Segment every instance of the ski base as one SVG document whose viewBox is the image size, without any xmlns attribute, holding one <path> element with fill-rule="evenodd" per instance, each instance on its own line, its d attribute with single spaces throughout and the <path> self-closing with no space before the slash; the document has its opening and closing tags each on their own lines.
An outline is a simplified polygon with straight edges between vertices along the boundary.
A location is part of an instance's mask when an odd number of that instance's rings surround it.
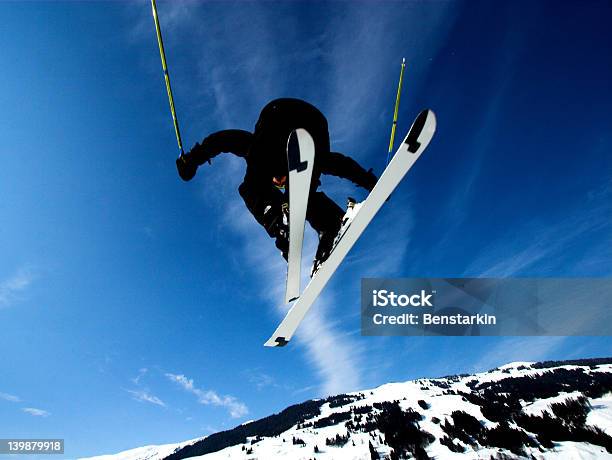
<svg viewBox="0 0 612 460">
<path fill-rule="evenodd" d="M 315 152 L 315 147 L 313 139 L 305 129 L 297 129 L 290 134 L 287 145 L 287 155 L 289 174 L 289 239 L 288 262 L 285 299 L 286 304 L 298 298 L 300 294 L 301 265 L 304 231 L 305 221 L 312 175 Z"/>
</svg>

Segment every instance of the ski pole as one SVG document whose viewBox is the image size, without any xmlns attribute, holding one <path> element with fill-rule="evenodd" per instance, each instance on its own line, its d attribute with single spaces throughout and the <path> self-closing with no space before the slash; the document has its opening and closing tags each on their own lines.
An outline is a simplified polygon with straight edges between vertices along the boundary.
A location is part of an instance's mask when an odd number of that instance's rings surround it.
<svg viewBox="0 0 612 460">
<path fill-rule="evenodd" d="M 397 122 L 398 113 L 401 91 L 402 87 L 403 77 L 405 66 L 405 58 L 403 58 L 401 68 L 399 82 L 396 98 L 392 127 L 391 131 L 391 135 L 386 163 L 389 164 L 394 144 L 394 140 Z"/>
<path fill-rule="evenodd" d="M 156 31 L 162 65 L 171 113 L 173 119 L 174 127 L 180 153 L 181 158 L 184 154 L 184 152 L 176 113 L 167 65 L 162 36 L 157 13 L 156 2 L 155 0 L 151 0 L 152 10 Z"/>
</svg>

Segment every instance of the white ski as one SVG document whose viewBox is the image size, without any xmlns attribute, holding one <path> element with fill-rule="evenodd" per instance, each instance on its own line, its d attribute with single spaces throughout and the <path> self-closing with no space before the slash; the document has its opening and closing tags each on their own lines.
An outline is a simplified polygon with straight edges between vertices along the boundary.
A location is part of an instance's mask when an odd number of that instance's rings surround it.
<svg viewBox="0 0 612 460">
<path fill-rule="evenodd" d="M 300 296 L 301 265 L 304 231 L 305 221 L 315 153 L 314 141 L 307 131 L 303 129 L 297 129 L 290 134 L 287 145 L 287 155 L 289 174 L 288 182 L 289 186 L 289 240 L 288 263 L 285 303 L 289 303 Z"/>
<path fill-rule="evenodd" d="M 292 306 L 265 346 L 285 346 L 289 341 L 304 317 L 349 251 L 378 211 L 408 171 L 427 147 L 436 130 L 436 119 L 434 113 L 429 110 L 424 110 L 417 117 L 413 123 L 408 134 L 404 140 L 372 191 L 359 208 L 357 213 L 348 227 L 341 236 L 330 256 L 319 268 L 300 297 Z"/>
</svg>

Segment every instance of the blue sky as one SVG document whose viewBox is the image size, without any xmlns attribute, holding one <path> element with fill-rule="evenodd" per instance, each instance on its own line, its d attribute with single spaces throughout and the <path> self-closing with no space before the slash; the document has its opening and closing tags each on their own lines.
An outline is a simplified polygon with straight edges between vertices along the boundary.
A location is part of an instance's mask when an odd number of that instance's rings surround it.
<svg viewBox="0 0 612 460">
<path fill-rule="evenodd" d="M 559 277 L 610 276 L 612 258 L 611 53 L 610 2 L 429 2 L 243 3 L 158 2 L 183 140 L 188 147 L 209 133 L 224 128 L 251 129 L 266 101 L 283 96 L 304 98 L 318 106 L 329 118 L 332 147 L 380 173 L 384 164 L 401 57 L 408 63 L 398 125 L 400 137 L 421 108 L 430 107 L 438 114 L 438 133 L 430 146 L 335 275 L 289 347 L 275 351 L 261 347 L 281 318 L 285 267 L 271 240 L 246 211 L 237 191 L 245 168 L 240 159 L 225 155 L 202 167 L 193 182 L 183 184 L 173 167 L 177 151 L 162 78 L 149 2 L 13 2 L 0 4 L 3 70 L 0 100 L 4 115 L 0 132 L 0 437 L 65 437 L 67 458 L 113 452 L 142 445 L 186 440 L 270 414 L 305 399 L 418 377 L 484 370 L 512 360 L 562 359 L 612 354 L 609 338 L 457 338 L 361 337 L 359 333 L 359 284 L 361 277 L 530 276 Z M 322 188 L 342 205 L 348 195 L 364 198 L 363 192 L 336 178 L 324 178 Z M 316 236 L 307 231 L 305 252 L 314 253 Z"/>
</svg>

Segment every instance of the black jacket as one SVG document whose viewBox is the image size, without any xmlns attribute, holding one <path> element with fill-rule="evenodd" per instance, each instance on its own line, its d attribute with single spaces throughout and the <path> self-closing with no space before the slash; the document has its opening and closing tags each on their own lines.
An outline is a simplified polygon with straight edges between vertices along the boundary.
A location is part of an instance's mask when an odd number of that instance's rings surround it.
<svg viewBox="0 0 612 460">
<path fill-rule="evenodd" d="M 222 153 L 231 153 L 245 159 L 248 165 L 256 162 L 264 155 L 249 155 L 255 136 L 254 134 L 243 130 L 231 129 L 216 132 L 208 136 L 199 144 L 188 153 L 190 162 L 201 165 Z M 338 152 L 317 152 L 318 173 L 331 175 L 347 179 L 359 186 L 370 189 L 372 185 L 367 171 L 354 160 Z M 270 168 L 268 172 L 261 172 L 267 177 L 281 176 L 287 174 L 286 157 L 284 163 L 284 174 L 275 174 L 277 167 Z M 266 168 L 262 167 L 252 168 L 258 171 L 262 171 Z M 268 160 L 262 163 L 269 163 Z"/>
<path fill-rule="evenodd" d="M 299 128 L 305 129 L 312 137 L 315 144 L 315 156 L 313 168 L 311 194 L 318 187 L 320 174 L 329 174 L 347 179 L 364 188 L 372 190 L 377 178 L 369 171 L 364 170 L 355 160 L 336 152 L 330 152 L 330 146 L 327 120 L 317 108 L 302 100 L 285 98 L 271 101 L 261 112 L 253 133 L 235 129 L 219 131 L 208 136 L 187 154 L 187 163 L 199 166 L 224 152 L 228 152 L 246 159 L 247 168 L 244 180 L 239 189 L 241 195 L 253 213 L 258 216 L 268 202 L 279 201 L 278 192 L 273 186 L 272 181 L 274 177 L 288 176 L 286 146 L 290 133 Z"/>
</svg>

